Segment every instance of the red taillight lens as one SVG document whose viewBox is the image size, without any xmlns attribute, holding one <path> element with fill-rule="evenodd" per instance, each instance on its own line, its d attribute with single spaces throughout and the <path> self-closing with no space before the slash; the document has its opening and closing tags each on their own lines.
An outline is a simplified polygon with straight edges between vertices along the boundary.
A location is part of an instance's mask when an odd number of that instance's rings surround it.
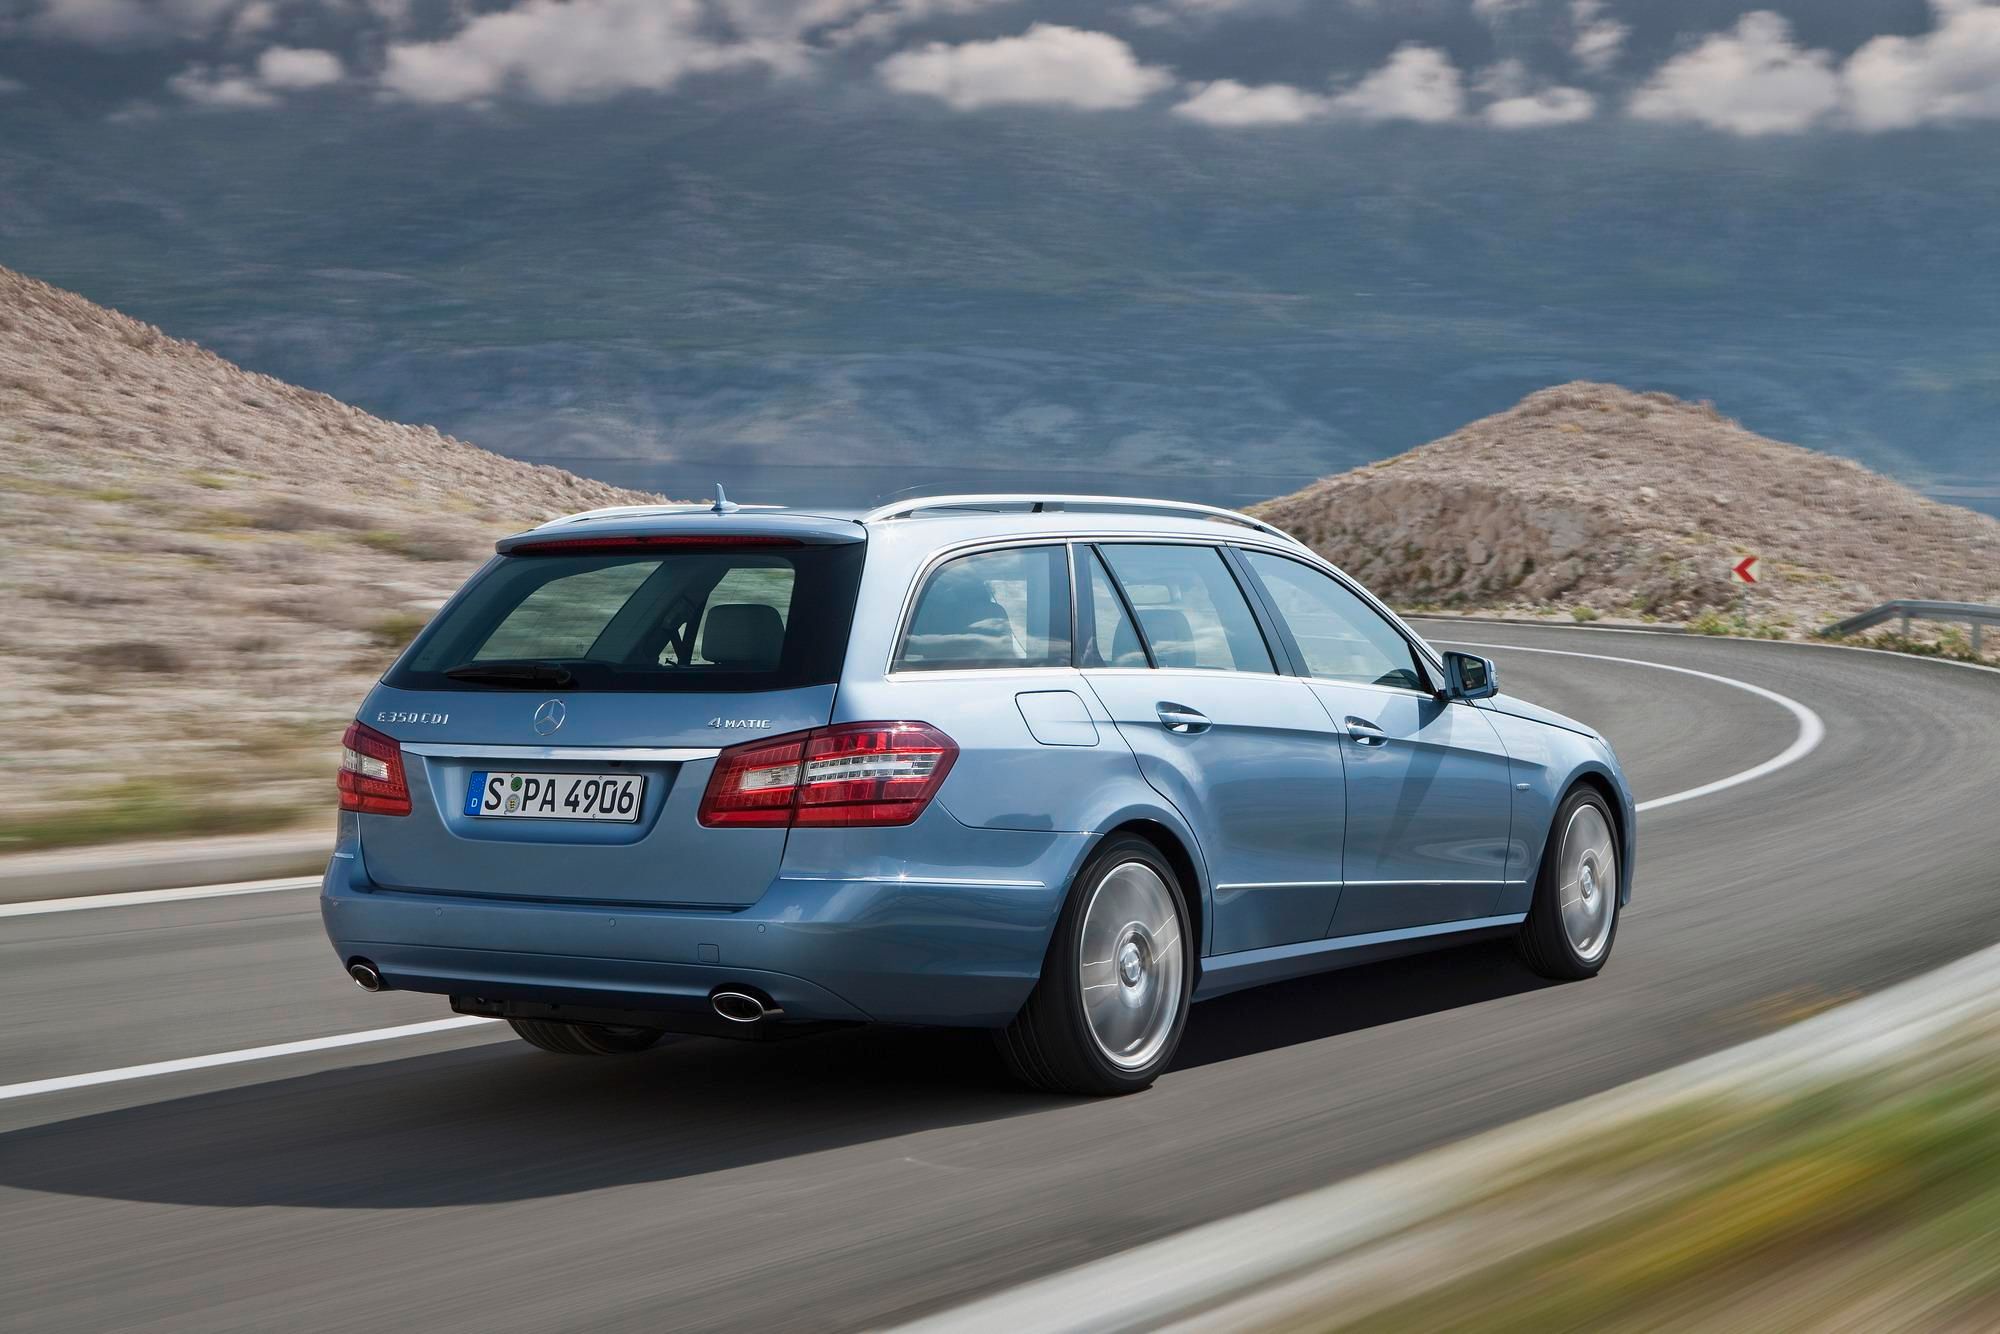
<svg viewBox="0 0 2000 1334">
<path fill-rule="evenodd" d="M 802 545 L 798 539 L 779 536 L 712 534 L 673 534 L 669 535 L 603 535 L 587 537 L 557 538 L 529 541 L 512 547 L 508 554 L 525 555 L 562 553 L 636 551 L 662 548 L 739 550 L 796 548 Z"/>
<path fill-rule="evenodd" d="M 699 823 L 708 826 L 785 826 L 790 825 L 800 765 L 809 733 L 803 732 L 726 748 L 718 756 L 698 811 Z"/>
<path fill-rule="evenodd" d="M 337 782 L 342 810 L 385 815 L 409 815 L 412 808 L 399 742 L 357 722 L 350 725 L 343 737 L 341 763 Z"/>
<path fill-rule="evenodd" d="M 719 755 L 699 810 L 700 823 L 711 826 L 892 826 L 913 823 L 939 790 L 959 751 L 953 740 L 926 723 L 901 721 L 843 724 L 732 747 Z"/>
</svg>

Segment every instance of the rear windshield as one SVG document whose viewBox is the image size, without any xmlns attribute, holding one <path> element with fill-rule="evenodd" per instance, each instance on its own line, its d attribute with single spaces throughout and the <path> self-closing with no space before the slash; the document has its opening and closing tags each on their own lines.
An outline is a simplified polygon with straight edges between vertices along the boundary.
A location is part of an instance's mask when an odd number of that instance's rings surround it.
<svg viewBox="0 0 2000 1334">
<path fill-rule="evenodd" d="M 783 549 L 671 551 L 506 556 L 495 560 L 431 625 L 384 679 L 392 687 L 421 690 L 547 689 L 563 671 L 562 689 L 642 692 L 770 690 L 833 682 L 839 677 L 864 549 L 860 543 Z"/>
</svg>

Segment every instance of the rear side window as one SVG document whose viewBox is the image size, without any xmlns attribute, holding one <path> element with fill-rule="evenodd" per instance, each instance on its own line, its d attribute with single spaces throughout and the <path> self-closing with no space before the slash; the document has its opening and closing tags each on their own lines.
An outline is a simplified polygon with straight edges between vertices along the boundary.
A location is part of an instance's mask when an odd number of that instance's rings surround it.
<svg viewBox="0 0 2000 1334">
<path fill-rule="evenodd" d="M 928 578 L 918 596 L 895 662 L 895 671 L 1070 666 L 1070 603 L 1066 548 L 1060 544 L 981 552 L 955 558 L 940 565 Z"/>
<path fill-rule="evenodd" d="M 548 688 L 547 677 L 526 676 L 513 686 L 498 678 L 510 667 L 559 669 L 570 674 L 564 690 L 649 691 L 740 691 L 781 689 L 838 680 L 864 551 L 860 543 L 780 549 L 642 549 L 601 555 L 543 554 L 507 556 L 494 561 L 438 618 L 384 680 L 393 687 L 428 690 Z"/>
<path fill-rule="evenodd" d="M 1131 605 L 1159 668 L 1200 668 L 1273 674 L 1275 667 L 1254 616 L 1219 550 L 1206 546 L 1107 544 L 1101 550 Z"/>
<path fill-rule="evenodd" d="M 1296 642 L 1309 673 L 1317 678 L 1341 682 L 1393 686 L 1423 691 L 1426 687 L 1413 650 L 1406 639 L 1357 595 L 1326 574 L 1295 561 L 1248 550 L 1244 557 L 1268 592 L 1272 603 Z"/>
</svg>

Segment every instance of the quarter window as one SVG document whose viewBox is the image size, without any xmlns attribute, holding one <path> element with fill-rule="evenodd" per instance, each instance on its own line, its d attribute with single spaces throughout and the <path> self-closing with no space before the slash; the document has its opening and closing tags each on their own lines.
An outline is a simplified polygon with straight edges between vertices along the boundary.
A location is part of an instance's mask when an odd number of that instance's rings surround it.
<svg viewBox="0 0 2000 1334">
<path fill-rule="evenodd" d="M 1275 667 L 1254 616 L 1219 550 L 1207 546 L 1107 544 L 1102 552 L 1132 606 L 1157 665 L 1162 668 L 1198 668 L 1273 674 Z"/>
<path fill-rule="evenodd" d="M 1149 666 L 1144 645 L 1100 556 L 1086 548 L 1079 548 L 1080 564 L 1087 574 L 1091 615 L 1090 635 L 1084 640 L 1082 662 L 1084 666 L 1141 668 Z"/>
<path fill-rule="evenodd" d="M 1425 689 L 1425 680 L 1411 645 L 1388 621 L 1337 580 L 1296 560 L 1245 550 L 1245 558 L 1270 595 L 1271 602 L 1293 636 L 1311 676 L 1332 681 Z"/>
<path fill-rule="evenodd" d="M 898 670 L 930 670 L 1070 666 L 1070 603 L 1066 549 L 1059 544 L 974 553 L 947 561 L 931 575 L 919 596 L 894 666 Z"/>
</svg>

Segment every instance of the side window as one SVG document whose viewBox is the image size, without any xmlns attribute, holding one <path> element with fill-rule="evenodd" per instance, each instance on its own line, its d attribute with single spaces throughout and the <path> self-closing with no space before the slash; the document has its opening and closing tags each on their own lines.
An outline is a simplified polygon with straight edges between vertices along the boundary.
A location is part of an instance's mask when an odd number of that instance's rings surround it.
<svg viewBox="0 0 2000 1334">
<path fill-rule="evenodd" d="M 1272 674 L 1276 669 L 1253 614 L 1219 550 L 1207 546 L 1107 544 L 1101 550 L 1131 604 L 1159 668 L 1202 668 Z"/>
<path fill-rule="evenodd" d="M 1081 665 L 1104 667 L 1148 667 L 1144 645 L 1100 557 L 1091 549 L 1079 547 L 1079 563 L 1086 572 L 1092 618 L 1091 635 L 1085 642 Z"/>
<path fill-rule="evenodd" d="M 1326 574 L 1291 559 L 1245 550 L 1247 562 L 1267 589 L 1277 612 L 1292 633 L 1312 677 L 1334 681 L 1425 689 L 1425 679 L 1409 642 L 1360 597 Z"/>
<path fill-rule="evenodd" d="M 1061 544 L 982 552 L 952 559 L 934 570 L 919 595 L 895 663 L 895 670 L 931 670 L 1071 665 L 1067 552 Z"/>
</svg>

